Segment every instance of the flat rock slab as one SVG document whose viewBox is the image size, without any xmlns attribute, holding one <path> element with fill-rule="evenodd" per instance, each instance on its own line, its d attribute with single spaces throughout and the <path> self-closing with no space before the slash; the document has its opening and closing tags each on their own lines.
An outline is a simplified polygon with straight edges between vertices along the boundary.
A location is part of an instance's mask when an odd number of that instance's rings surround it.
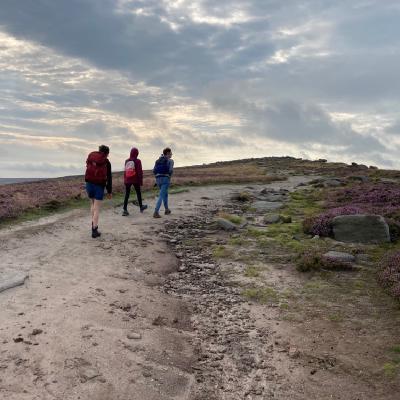
<svg viewBox="0 0 400 400">
<path fill-rule="evenodd" d="M 283 207 L 283 203 L 281 202 L 260 201 L 259 201 L 257 201 L 253 203 L 252 206 L 254 208 L 258 211 L 265 212 L 279 209 Z"/>
<path fill-rule="evenodd" d="M 264 216 L 264 220 L 263 218 L 265 224 L 273 224 L 277 223 L 281 221 L 281 216 L 278 214 L 272 214 Z"/>
<path fill-rule="evenodd" d="M 355 257 L 351 254 L 343 252 L 335 251 L 330 251 L 326 253 L 325 252 L 324 257 L 335 261 L 345 262 L 349 262 L 350 263 L 355 262 Z"/>
<path fill-rule="evenodd" d="M 221 218 L 217 218 L 216 221 L 219 227 L 224 230 L 228 231 L 232 231 L 237 229 L 237 226 L 229 221 L 225 219 Z"/>
<path fill-rule="evenodd" d="M 2 292 L 9 289 L 23 285 L 28 277 L 28 274 L 24 273 L 15 273 L 12 272 L 8 273 L 0 273 L 0 292 Z"/>
<path fill-rule="evenodd" d="M 344 215 L 335 217 L 332 222 L 333 228 L 333 233 L 335 240 L 345 242 L 369 244 L 390 242 L 390 234 L 388 225 L 382 216 L 374 215 Z"/>
</svg>

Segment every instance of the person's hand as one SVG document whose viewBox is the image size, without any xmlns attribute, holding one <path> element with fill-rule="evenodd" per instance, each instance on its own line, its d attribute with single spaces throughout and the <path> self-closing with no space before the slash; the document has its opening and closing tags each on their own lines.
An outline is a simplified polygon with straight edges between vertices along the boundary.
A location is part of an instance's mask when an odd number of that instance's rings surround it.
<svg viewBox="0 0 400 400">
<path fill-rule="evenodd" d="M 112 198 L 112 193 L 108 193 L 107 196 L 107 197 L 110 201 Z"/>
</svg>

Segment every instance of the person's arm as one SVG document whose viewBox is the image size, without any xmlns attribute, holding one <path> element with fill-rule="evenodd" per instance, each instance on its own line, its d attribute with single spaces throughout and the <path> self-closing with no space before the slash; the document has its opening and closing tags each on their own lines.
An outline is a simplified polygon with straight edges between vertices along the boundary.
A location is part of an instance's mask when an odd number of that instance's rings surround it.
<svg viewBox="0 0 400 400">
<path fill-rule="evenodd" d="M 112 175 L 111 164 L 108 159 L 107 162 L 107 178 L 106 189 L 108 194 L 112 194 Z"/>
<path fill-rule="evenodd" d="M 137 159 L 136 169 L 137 173 L 138 184 L 141 186 L 143 186 L 143 172 L 142 167 L 141 160 Z"/>
<path fill-rule="evenodd" d="M 174 165 L 174 161 L 171 159 L 169 159 L 169 175 L 172 176 L 173 172 Z"/>
</svg>

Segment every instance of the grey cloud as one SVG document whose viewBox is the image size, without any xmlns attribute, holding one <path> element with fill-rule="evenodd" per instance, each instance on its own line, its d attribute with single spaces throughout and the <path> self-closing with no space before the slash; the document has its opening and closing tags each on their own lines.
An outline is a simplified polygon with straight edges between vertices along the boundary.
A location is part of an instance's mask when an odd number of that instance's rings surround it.
<svg viewBox="0 0 400 400">
<path fill-rule="evenodd" d="M 385 132 L 386 132 L 393 135 L 400 135 L 400 121 L 397 121 L 393 123 L 393 124 L 386 128 Z"/>
<path fill-rule="evenodd" d="M 81 124 L 75 128 L 74 133 L 79 137 L 90 139 L 108 139 L 114 136 L 124 137 L 127 139 L 137 140 L 137 136 L 128 128 L 119 126 L 113 126 L 103 121 L 97 120 L 92 120 Z"/>
<path fill-rule="evenodd" d="M 334 122 L 328 114 L 319 107 L 315 105 L 300 104 L 294 101 L 266 102 L 262 105 L 250 102 L 243 98 L 237 93 L 222 92 L 210 94 L 210 99 L 215 107 L 241 115 L 245 126 L 250 135 L 260 136 L 288 143 L 301 145 L 305 143 L 312 144 L 320 144 L 328 146 L 342 146 L 350 153 L 362 154 L 374 151 L 387 151 L 386 147 L 381 144 L 379 140 L 371 136 L 365 136 L 355 131 L 347 124 Z"/>
</svg>

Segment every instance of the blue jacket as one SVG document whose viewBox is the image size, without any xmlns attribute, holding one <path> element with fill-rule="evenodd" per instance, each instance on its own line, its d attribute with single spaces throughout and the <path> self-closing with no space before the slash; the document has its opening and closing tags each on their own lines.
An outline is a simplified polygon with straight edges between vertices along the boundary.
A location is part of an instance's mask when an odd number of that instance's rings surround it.
<svg viewBox="0 0 400 400">
<path fill-rule="evenodd" d="M 153 173 L 156 177 L 163 176 L 171 177 L 173 173 L 174 161 L 171 159 L 165 159 L 167 158 L 163 155 L 161 155 L 159 159 L 156 162 L 156 164 L 153 169 Z M 156 173 L 156 169 L 157 163 L 162 163 L 163 165 L 166 161 L 168 172 L 164 173 Z"/>
</svg>

